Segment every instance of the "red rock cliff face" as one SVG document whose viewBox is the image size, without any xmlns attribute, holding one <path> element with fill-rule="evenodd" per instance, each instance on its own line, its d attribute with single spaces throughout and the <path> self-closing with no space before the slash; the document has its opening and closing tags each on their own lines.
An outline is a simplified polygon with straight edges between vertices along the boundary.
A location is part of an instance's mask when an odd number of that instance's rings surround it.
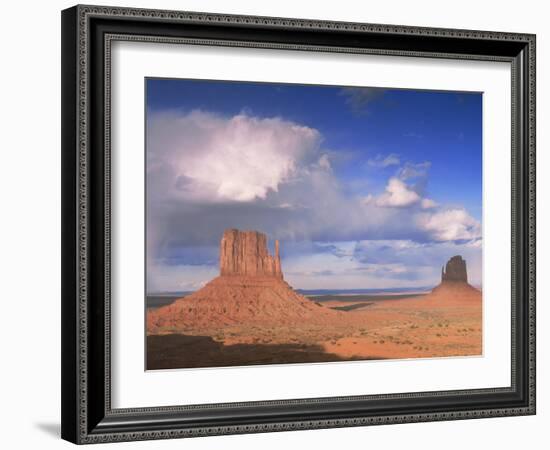
<svg viewBox="0 0 550 450">
<path fill-rule="evenodd" d="M 442 274 L 441 281 L 443 282 L 447 281 L 462 282 L 467 283 L 467 273 L 466 262 L 461 256 L 457 255 L 450 258 L 446 265 L 445 270 L 442 269 Z"/>
<path fill-rule="evenodd" d="M 225 276 L 272 276 L 283 280 L 280 261 L 279 248 L 279 242 L 275 241 L 275 256 L 270 255 L 267 246 L 267 238 L 265 234 L 254 231 L 241 231 L 234 229 L 229 229 L 224 231 L 220 246 L 220 275 Z"/>
</svg>

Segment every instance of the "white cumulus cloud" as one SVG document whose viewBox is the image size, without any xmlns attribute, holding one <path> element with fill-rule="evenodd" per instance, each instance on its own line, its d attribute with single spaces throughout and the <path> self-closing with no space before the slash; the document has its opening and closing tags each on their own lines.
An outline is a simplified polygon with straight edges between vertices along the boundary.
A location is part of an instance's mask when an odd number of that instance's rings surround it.
<svg viewBox="0 0 550 450">
<path fill-rule="evenodd" d="M 465 209 L 448 209 L 431 214 L 425 213 L 418 216 L 418 223 L 421 228 L 429 233 L 434 240 L 441 241 L 474 240 L 481 237 L 481 225 L 476 219 L 469 215 Z"/>
<path fill-rule="evenodd" d="M 258 118 L 243 114 L 227 117 L 199 111 L 184 114 L 176 113 L 151 114 L 148 120 L 148 179 L 163 185 L 163 191 L 165 196 L 167 189 L 190 200 L 205 201 L 227 201 L 248 202 L 257 199 L 264 199 L 269 191 L 277 191 L 280 184 L 294 175 L 301 160 L 319 148 L 321 137 L 317 130 L 278 118 Z"/>
<path fill-rule="evenodd" d="M 389 207 L 408 207 L 421 201 L 421 198 L 419 194 L 412 190 L 400 179 L 394 177 L 389 179 L 389 180 L 384 193 L 379 196 L 375 201 L 378 206 Z"/>
</svg>

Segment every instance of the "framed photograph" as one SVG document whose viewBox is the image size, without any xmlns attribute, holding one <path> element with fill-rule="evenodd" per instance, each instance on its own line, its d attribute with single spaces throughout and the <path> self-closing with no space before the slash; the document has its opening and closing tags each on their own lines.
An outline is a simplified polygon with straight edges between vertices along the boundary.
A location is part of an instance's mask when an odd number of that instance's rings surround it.
<svg viewBox="0 0 550 450">
<path fill-rule="evenodd" d="M 62 437 L 76 444 L 535 414 L 535 35 L 90 6 L 76 6 L 62 12 Z"/>
</svg>

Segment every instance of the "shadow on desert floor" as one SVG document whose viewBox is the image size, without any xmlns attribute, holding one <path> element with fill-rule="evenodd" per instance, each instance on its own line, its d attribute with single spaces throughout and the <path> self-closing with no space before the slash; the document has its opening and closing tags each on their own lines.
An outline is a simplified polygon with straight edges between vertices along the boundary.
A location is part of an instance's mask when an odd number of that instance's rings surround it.
<svg viewBox="0 0 550 450">
<path fill-rule="evenodd" d="M 164 369 L 210 367 L 295 363 L 329 362 L 372 359 L 383 359 L 381 358 L 349 357 L 343 358 L 333 353 L 327 353 L 322 346 L 313 344 L 240 344 L 225 345 L 207 336 L 192 336 L 180 334 L 147 336 L 147 370 Z"/>
</svg>

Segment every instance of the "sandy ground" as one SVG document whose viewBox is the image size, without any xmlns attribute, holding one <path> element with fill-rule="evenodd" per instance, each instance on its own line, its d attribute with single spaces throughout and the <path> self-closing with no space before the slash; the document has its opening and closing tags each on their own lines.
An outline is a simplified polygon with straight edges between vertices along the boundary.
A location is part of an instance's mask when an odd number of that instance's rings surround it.
<svg viewBox="0 0 550 450">
<path fill-rule="evenodd" d="M 390 359 L 482 355 L 482 311 L 481 292 L 468 286 L 456 288 L 451 286 L 423 296 L 393 300 L 369 302 L 367 297 L 364 301 L 342 302 L 324 302 L 324 308 L 366 304 L 339 314 L 340 319 L 331 324 L 311 324 L 305 323 L 282 326 L 250 326 L 234 325 L 209 329 L 203 326 L 195 330 L 190 329 L 178 334 L 170 333 L 148 336 L 148 368 L 195 367 L 234 365 L 373 359 Z"/>
<path fill-rule="evenodd" d="M 435 305 L 430 301 L 412 300 L 408 302 L 404 300 L 394 303 L 384 301 L 371 306 L 366 310 L 359 310 L 351 314 L 361 315 L 365 325 L 364 329 L 354 330 L 350 335 L 324 342 L 323 346 L 325 350 L 343 357 L 398 358 L 409 358 L 478 355 L 482 354 L 481 302 L 462 305 Z"/>
</svg>

